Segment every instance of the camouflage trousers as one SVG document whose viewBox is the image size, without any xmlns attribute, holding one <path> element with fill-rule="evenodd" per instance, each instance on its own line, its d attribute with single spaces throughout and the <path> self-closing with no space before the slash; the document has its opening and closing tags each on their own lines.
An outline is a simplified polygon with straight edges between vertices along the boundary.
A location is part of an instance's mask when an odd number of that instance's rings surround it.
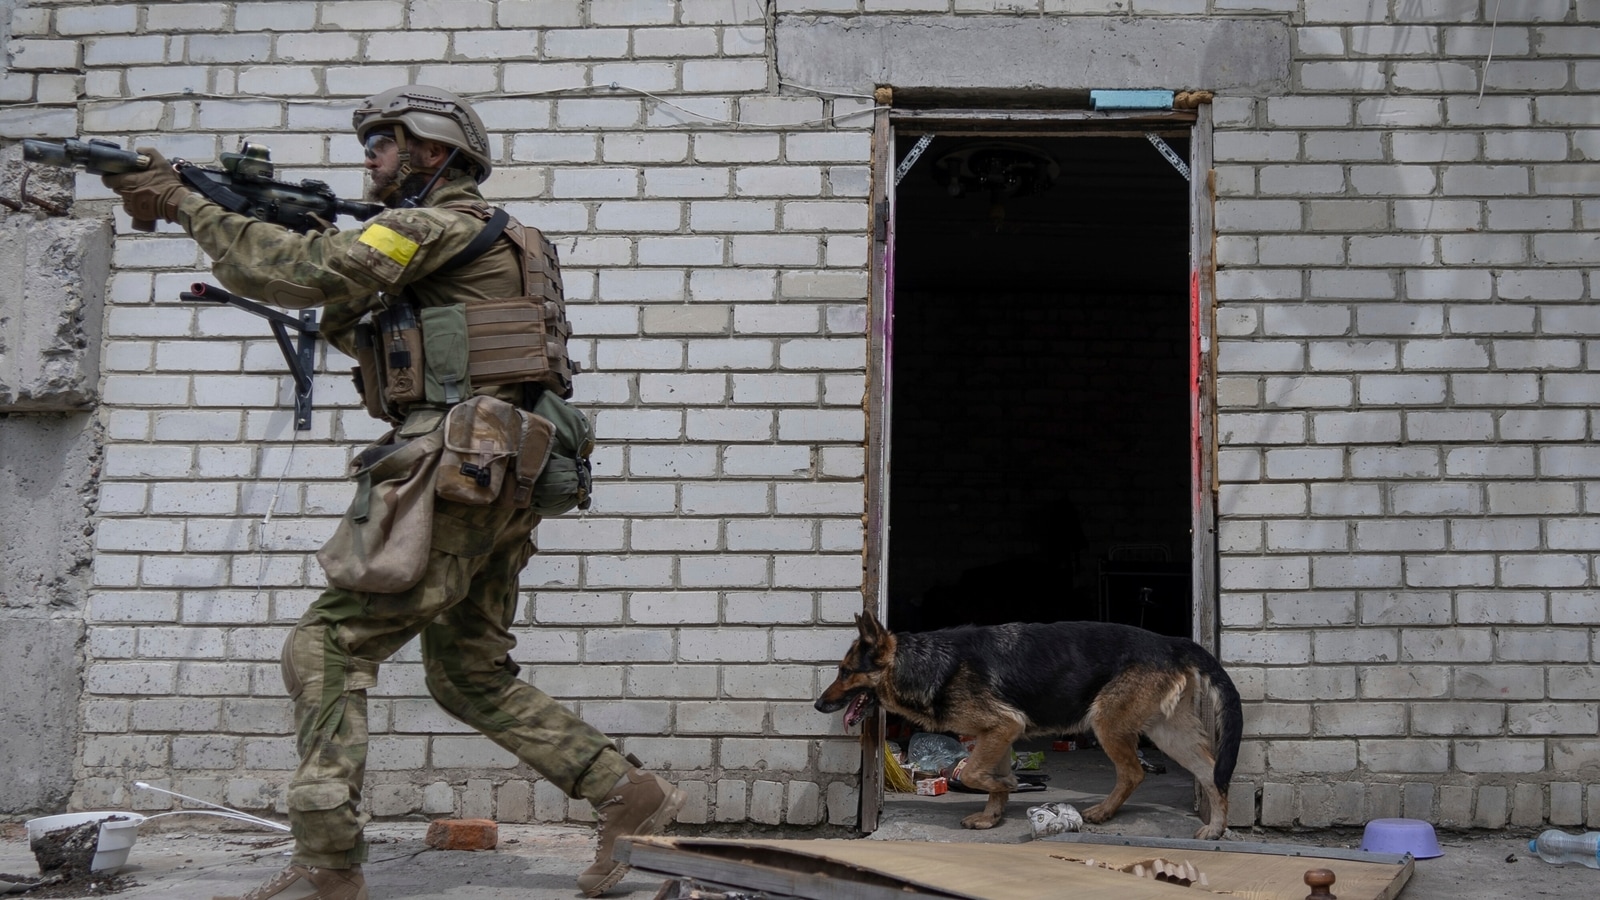
<svg viewBox="0 0 1600 900">
<path fill-rule="evenodd" d="M 366 859 L 363 826 L 369 817 L 359 809 L 368 750 L 367 691 L 376 685 L 379 664 L 419 635 L 428 691 L 447 713 L 483 733 L 571 796 L 598 802 L 630 767 L 608 738 L 541 691 L 517 677 L 518 667 L 507 655 L 516 642 L 510 630 L 516 611 L 518 574 L 535 550 L 530 536 L 539 519 L 530 511 L 468 506 L 441 500 L 436 503 L 433 546 L 423 579 L 407 592 L 384 594 L 328 588 L 304 615 L 285 642 L 282 661 L 285 685 L 293 699 L 300 762 L 287 794 L 295 845 L 294 864 L 342 869 Z"/>
</svg>

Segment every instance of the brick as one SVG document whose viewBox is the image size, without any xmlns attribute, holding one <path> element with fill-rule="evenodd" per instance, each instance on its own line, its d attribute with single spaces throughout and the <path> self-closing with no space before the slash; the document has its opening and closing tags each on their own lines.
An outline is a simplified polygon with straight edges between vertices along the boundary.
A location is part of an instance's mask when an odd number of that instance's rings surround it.
<svg viewBox="0 0 1600 900">
<path fill-rule="evenodd" d="M 1589 657 L 1588 637 L 1580 632 L 1545 629 L 1536 630 L 1498 629 L 1495 635 L 1495 658 L 1501 660 L 1515 662 L 1583 662 Z"/>
<path fill-rule="evenodd" d="M 1372 412 L 1357 412 L 1353 413 L 1318 413 L 1312 416 L 1312 438 L 1318 443 L 1342 445 L 1372 443 L 1393 443 L 1399 440 L 1402 429 L 1402 419 L 1400 413 Z"/>
<path fill-rule="evenodd" d="M 1395 274 L 1384 271 L 1368 271 L 1349 269 L 1314 269 L 1310 270 L 1310 298 L 1327 298 L 1337 300 L 1385 300 L 1396 296 L 1398 292 Z"/>
<path fill-rule="evenodd" d="M 1511 704 L 1507 709 L 1508 733 L 1514 735 L 1561 735 L 1566 734 L 1593 735 L 1600 726 L 1600 709 L 1594 704 Z"/>
<path fill-rule="evenodd" d="M 811 520 L 775 519 L 731 522 L 727 524 L 727 547 L 732 550 L 805 551 L 815 547 L 814 524 Z"/>
<path fill-rule="evenodd" d="M 1411 411 L 1405 417 L 1405 437 L 1412 442 L 1421 443 L 1446 442 L 1487 442 L 1494 437 L 1494 419 L 1492 413 L 1463 411 L 1443 412 Z M 1520 464 L 1515 456 L 1506 454 L 1477 456 L 1476 460 L 1488 464 L 1498 463 L 1511 468 L 1506 474 L 1521 474 L 1532 475 L 1532 452 L 1530 448 L 1517 448 L 1513 453 L 1519 453 L 1523 460 Z M 1452 451 L 1453 458 L 1463 465 L 1469 465 L 1473 460 L 1455 455 L 1460 451 Z"/>
<path fill-rule="evenodd" d="M 683 558 L 679 564 L 679 581 L 686 587 L 749 588 L 766 586 L 769 582 L 767 558 L 760 556 L 738 556 L 725 554 L 709 558 Z"/>
<path fill-rule="evenodd" d="M 1301 409 L 1321 407 L 1343 407 L 1351 405 L 1354 395 L 1354 379 L 1347 377 L 1321 376 L 1268 377 L 1264 382 L 1264 396 L 1266 405 L 1270 407 Z"/>
<path fill-rule="evenodd" d="M 761 197 L 818 197 L 822 191 L 822 172 L 819 167 L 794 165 L 790 166 L 755 166 L 741 167 L 734 171 L 735 196 L 742 198 Z"/>
<path fill-rule="evenodd" d="M 742 821 L 746 818 L 746 799 L 748 792 L 748 783 L 741 779 L 721 779 L 716 782 L 715 814 L 714 819 L 721 822 Z"/>
<path fill-rule="evenodd" d="M 1358 100 L 1356 107 L 1357 124 L 1390 128 L 1407 127 L 1427 127 L 1442 124 L 1445 116 L 1445 106 L 1439 98 L 1386 96 L 1380 99 L 1376 98 Z"/>
<path fill-rule="evenodd" d="M 430 822 L 425 838 L 426 846 L 441 850 L 493 850 L 498 844 L 498 826 L 494 821 L 485 819 L 441 819 Z"/>
<path fill-rule="evenodd" d="M 769 76 L 766 58 L 747 58 L 749 59 L 685 60 L 682 64 L 682 87 L 685 92 L 696 93 L 717 93 L 759 91 L 767 88 Z M 843 158 L 855 159 L 860 157 L 851 156 Z"/>
<path fill-rule="evenodd" d="M 1542 555 L 1514 556 L 1504 558 L 1500 564 L 1501 583 L 1510 587 L 1567 587 L 1580 586 L 1588 583 L 1587 563 L 1585 557 L 1553 554 Z"/>
<path fill-rule="evenodd" d="M 1357 763 L 1357 743 L 1353 741 L 1322 740 L 1318 741 L 1292 741 L 1274 740 L 1267 742 L 1267 757 L 1270 768 L 1275 771 L 1305 773 L 1332 773 L 1353 771 Z"/>
<path fill-rule="evenodd" d="M 1544 796 L 1544 786 L 1540 784 L 1520 783 L 1514 786 L 1512 793 L 1510 821 L 1512 825 L 1527 827 L 1542 825 L 1546 820 Z"/>
<path fill-rule="evenodd" d="M 821 821 L 823 814 L 820 786 L 813 781 L 789 781 L 787 788 L 788 800 L 784 815 L 784 821 L 792 825 L 814 825 Z"/>
<path fill-rule="evenodd" d="M 1310 647 L 1311 635 L 1306 632 L 1279 632 L 1225 633 L 1221 637 L 1221 657 L 1226 666 L 1242 663 L 1271 663 L 1277 665 L 1303 664 L 1310 662 Z"/>
<path fill-rule="evenodd" d="M 1453 753 L 1456 767 L 1466 773 L 1522 773 L 1539 772 L 1545 770 L 1545 746 L 1543 741 L 1498 739 L 1500 740 L 1460 740 L 1453 742 Z"/>
<path fill-rule="evenodd" d="M 1261 823 L 1268 827 L 1293 825 L 1295 821 L 1294 786 L 1289 784 L 1269 783 L 1263 786 L 1261 801 Z"/>
<path fill-rule="evenodd" d="M 1313 666 L 1287 668 L 1273 667 L 1266 670 L 1266 692 L 1269 697 L 1283 701 L 1326 701 L 1354 699 L 1356 695 L 1356 674 L 1354 669 L 1348 667 Z"/>
<path fill-rule="evenodd" d="M 864 582 L 860 556 L 856 553 L 847 555 L 812 555 L 775 557 L 773 564 L 773 586 L 780 588 L 799 588 L 828 589 L 857 588 Z"/>
<path fill-rule="evenodd" d="M 1311 708 L 1302 704 L 1287 704 L 1257 703 L 1249 706 L 1244 732 L 1246 737 L 1281 736 L 1308 736 L 1311 732 Z"/>
<path fill-rule="evenodd" d="M 749 818 L 754 822 L 770 825 L 775 825 L 781 822 L 783 786 L 780 782 L 757 780 L 751 784 L 749 807 Z"/>
<path fill-rule="evenodd" d="M 1582 297 L 1582 285 L 1579 273 L 1574 271 L 1520 270 L 1496 272 L 1496 291 L 1502 300 L 1576 300 Z"/>
<path fill-rule="evenodd" d="M 1390 135 L 1394 158 L 1401 162 L 1455 162 L 1476 160 L 1480 152 L 1479 138 L 1477 134 L 1468 132 L 1415 131 L 1400 131 Z"/>
<path fill-rule="evenodd" d="M 1595 624 L 1600 621 L 1600 605 L 1596 604 L 1596 596 L 1590 592 L 1562 592 L 1558 591 L 1551 594 L 1551 622 L 1558 624 Z"/>
<path fill-rule="evenodd" d="M 241 741 L 216 734 L 202 737 L 173 737 L 171 744 L 172 766 L 183 768 L 229 770 L 237 765 Z"/>
</svg>

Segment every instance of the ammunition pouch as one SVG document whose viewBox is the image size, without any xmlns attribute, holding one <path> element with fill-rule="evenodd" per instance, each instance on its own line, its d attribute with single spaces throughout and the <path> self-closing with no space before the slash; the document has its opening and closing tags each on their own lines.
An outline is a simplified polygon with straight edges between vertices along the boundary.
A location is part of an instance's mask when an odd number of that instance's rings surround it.
<svg viewBox="0 0 1600 900">
<path fill-rule="evenodd" d="M 449 406 L 459 403 L 471 394 L 469 375 L 468 325 L 465 304 L 454 304 L 449 306 L 425 308 L 420 311 L 424 351 L 424 398 L 429 404 Z"/>
<path fill-rule="evenodd" d="M 523 442 L 523 412 L 510 404 L 487 395 L 479 395 L 451 408 L 444 420 L 444 448 L 435 484 L 437 495 L 444 499 L 469 505 L 501 504 L 506 488 L 506 476 L 514 460 L 520 463 L 520 452 Z"/>
<path fill-rule="evenodd" d="M 423 360 L 424 344 L 416 310 L 408 304 L 403 303 L 382 311 L 374 316 L 374 325 L 377 331 L 377 356 L 382 367 L 384 396 L 387 405 L 404 406 L 424 399 Z"/>
<path fill-rule="evenodd" d="M 476 396 L 452 408 L 445 418 L 442 456 L 434 484 L 439 498 L 470 505 L 491 505 L 535 509 L 542 517 L 589 505 L 589 454 L 593 450 L 586 417 L 566 402 L 546 393 L 535 407 L 551 415 L 524 410 L 487 395 Z"/>
<path fill-rule="evenodd" d="M 357 392 L 361 397 L 365 411 L 374 418 L 389 419 L 384 403 L 384 371 L 379 367 L 376 344 L 376 329 L 369 322 L 361 322 L 354 327 L 354 338 L 357 366 L 352 372 Z"/>
<path fill-rule="evenodd" d="M 551 391 L 543 391 L 534 406 L 533 415 L 550 423 L 553 429 L 552 442 L 548 460 L 533 483 L 531 507 L 539 515 L 546 518 L 556 516 L 575 508 L 587 510 L 591 506 L 592 474 L 590 458 L 594 448 L 593 431 L 588 418 L 576 407 Z"/>
</svg>

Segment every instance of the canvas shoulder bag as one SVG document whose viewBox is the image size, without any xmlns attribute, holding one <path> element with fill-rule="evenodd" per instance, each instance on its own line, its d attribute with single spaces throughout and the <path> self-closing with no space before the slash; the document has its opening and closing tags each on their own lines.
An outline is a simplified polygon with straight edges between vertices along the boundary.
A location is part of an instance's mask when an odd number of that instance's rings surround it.
<svg viewBox="0 0 1600 900">
<path fill-rule="evenodd" d="M 431 550 L 436 473 L 444 440 L 443 429 L 437 428 L 407 440 L 394 430 L 356 456 L 350 466 L 350 477 L 356 481 L 356 495 L 334 534 L 316 555 L 329 581 L 335 587 L 368 592 L 393 593 L 412 588 L 424 575 Z"/>
</svg>

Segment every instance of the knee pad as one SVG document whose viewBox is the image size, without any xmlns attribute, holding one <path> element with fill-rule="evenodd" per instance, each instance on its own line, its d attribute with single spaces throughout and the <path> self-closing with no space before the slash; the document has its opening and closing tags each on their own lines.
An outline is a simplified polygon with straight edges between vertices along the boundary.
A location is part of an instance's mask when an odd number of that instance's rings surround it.
<svg viewBox="0 0 1600 900">
<path fill-rule="evenodd" d="M 291 699 L 297 698 L 303 689 L 303 682 L 295 667 L 293 659 L 293 644 L 300 628 L 297 626 L 290 631 L 283 644 L 280 657 L 280 665 L 281 673 L 286 690 Z"/>
</svg>

